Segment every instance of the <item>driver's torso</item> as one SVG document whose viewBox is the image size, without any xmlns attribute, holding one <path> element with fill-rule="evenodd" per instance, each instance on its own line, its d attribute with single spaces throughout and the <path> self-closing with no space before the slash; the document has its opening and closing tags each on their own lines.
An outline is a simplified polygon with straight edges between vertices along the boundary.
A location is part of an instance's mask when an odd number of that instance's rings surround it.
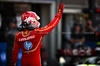
<svg viewBox="0 0 100 66">
<path fill-rule="evenodd" d="M 42 38 L 42 35 L 38 33 L 40 32 L 33 30 L 34 31 L 25 30 L 23 31 L 22 31 L 18 33 L 16 34 L 18 34 L 17 37 L 18 44 L 21 49 L 22 49 L 22 53 L 30 53 L 39 54 L 40 52 L 40 46 Z"/>
</svg>

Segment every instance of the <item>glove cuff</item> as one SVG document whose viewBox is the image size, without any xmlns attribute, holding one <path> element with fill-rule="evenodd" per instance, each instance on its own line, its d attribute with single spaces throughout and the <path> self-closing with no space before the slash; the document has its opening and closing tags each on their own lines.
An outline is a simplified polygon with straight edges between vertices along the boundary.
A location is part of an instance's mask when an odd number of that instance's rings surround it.
<svg viewBox="0 0 100 66">
<path fill-rule="evenodd" d="M 59 18 L 60 19 L 61 19 L 62 13 L 58 13 L 58 15 L 57 13 L 55 17 Z"/>
</svg>

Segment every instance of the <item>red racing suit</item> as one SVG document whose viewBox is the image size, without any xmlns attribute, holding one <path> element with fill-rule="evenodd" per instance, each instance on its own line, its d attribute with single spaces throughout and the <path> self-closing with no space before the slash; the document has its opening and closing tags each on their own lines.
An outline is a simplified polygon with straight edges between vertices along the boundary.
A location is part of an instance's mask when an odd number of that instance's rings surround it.
<svg viewBox="0 0 100 66">
<path fill-rule="evenodd" d="M 52 21 L 51 23 L 46 26 L 42 28 L 35 28 L 33 31 L 29 30 L 25 30 L 17 33 L 15 37 L 14 48 L 13 47 L 12 57 L 11 64 L 18 62 L 17 61 L 17 59 L 20 48 L 22 49 L 22 55 L 21 62 L 21 66 L 41 66 L 40 51 L 40 47 L 41 41 L 43 37 L 44 36 L 50 32 L 50 31 L 54 29 L 57 24 L 58 24 L 60 19 L 61 19 L 62 13 L 58 13 Z M 12 66 L 14 66 L 13 64 Z"/>
</svg>

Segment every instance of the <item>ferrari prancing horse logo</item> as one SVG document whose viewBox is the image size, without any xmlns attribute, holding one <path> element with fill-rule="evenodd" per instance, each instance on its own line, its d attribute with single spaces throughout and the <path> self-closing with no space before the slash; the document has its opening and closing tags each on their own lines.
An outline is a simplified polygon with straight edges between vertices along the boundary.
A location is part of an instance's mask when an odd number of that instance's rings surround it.
<svg viewBox="0 0 100 66">
<path fill-rule="evenodd" d="M 26 31 L 25 34 L 28 34 L 28 31 Z"/>
</svg>

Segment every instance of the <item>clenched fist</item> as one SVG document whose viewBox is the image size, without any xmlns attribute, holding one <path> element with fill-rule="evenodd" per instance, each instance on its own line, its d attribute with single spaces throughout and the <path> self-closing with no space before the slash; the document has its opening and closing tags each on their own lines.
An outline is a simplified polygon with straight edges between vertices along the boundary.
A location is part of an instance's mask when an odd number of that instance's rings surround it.
<svg viewBox="0 0 100 66">
<path fill-rule="evenodd" d="M 62 14 L 65 6 L 64 5 L 62 2 L 60 5 L 59 3 L 58 12 L 59 13 L 61 13 Z"/>
</svg>

